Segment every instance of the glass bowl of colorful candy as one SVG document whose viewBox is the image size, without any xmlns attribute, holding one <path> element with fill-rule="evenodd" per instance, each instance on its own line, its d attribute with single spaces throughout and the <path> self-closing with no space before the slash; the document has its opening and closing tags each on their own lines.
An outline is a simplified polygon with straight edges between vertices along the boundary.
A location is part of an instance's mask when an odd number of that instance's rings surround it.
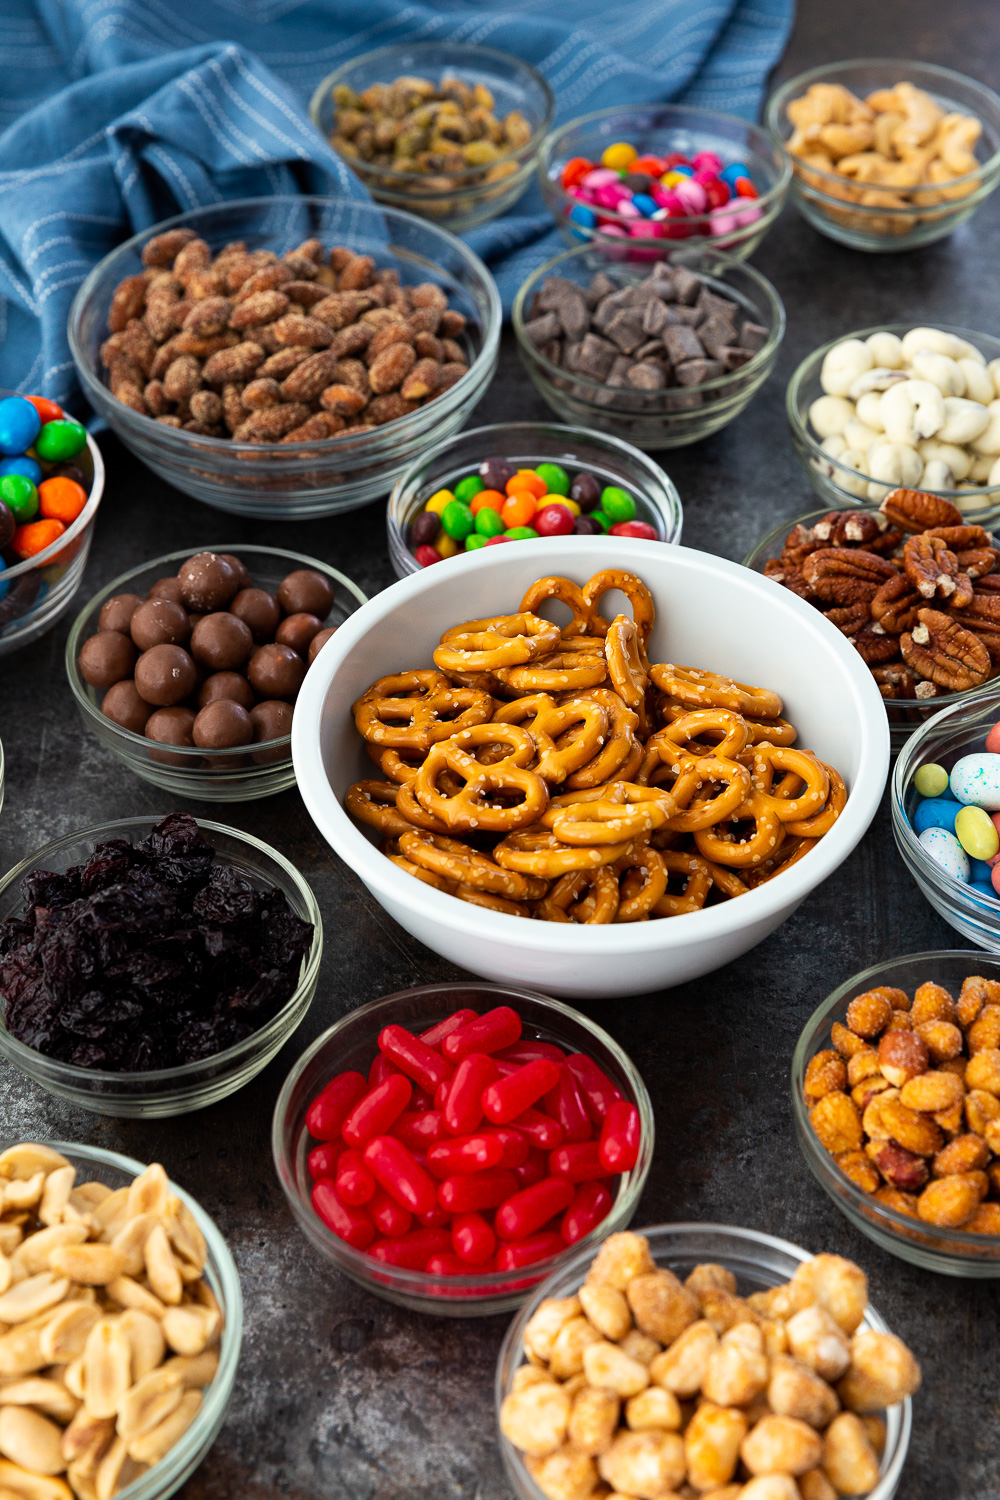
<svg viewBox="0 0 1000 1500">
<path fill-rule="evenodd" d="M 398 480 L 388 503 L 387 526 L 390 555 L 399 578 L 452 555 L 504 541 L 576 534 L 637 537 L 679 543 L 683 520 L 681 500 L 669 476 L 642 452 L 618 439 L 576 428 L 540 423 L 508 423 L 468 430 L 428 451 Z"/>
<path fill-rule="evenodd" d="M 982 948 L 1000 952 L 1000 872 L 997 868 L 1000 838 L 1000 690 L 993 683 L 934 716 L 911 737 L 899 755 L 892 779 L 892 822 L 896 844 L 906 866 L 929 902 L 951 926 Z"/>
<path fill-rule="evenodd" d="M 731 422 L 749 402 L 772 370 L 785 329 L 785 309 L 774 287 L 752 266 L 706 246 L 681 250 L 672 261 L 640 266 L 611 262 L 602 248 L 592 244 L 562 253 L 541 266 L 519 289 L 511 315 L 521 358 L 536 389 L 561 419 L 598 432 L 608 432 L 645 450 L 683 446 L 706 437 Z"/>
<path fill-rule="evenodd" d="M 93 524 L 103 492 L 104 468 L 101 452 L 81 424 L 67 417 L 56 403 L 41 397 L 24 397 L 0 392 L 0 657 L 45 634 L 68 607 L 78 588 L 90 548 Z"/>
<path fill-rule="evenodd" d="M 510 1311 L 542 1280 L 579 1251 L 629 1224 L 653 1160 L 654 1124 L 648 1092 L 634 1064 L 608 1034 L 574 1009 L 532 991 L 471 982 L 421 986 L 383 997 L 349 1013 L 315 1041 L 287 1077 L 275 1108 L 271 1141 L 277 1173 L 294 1215 L 307 1239 L 342 1272 L 387 1300 L 437 1316 L 484 1316 Z"/>
<path fill-rule="evenodd" d="M 569 122 L 549 135 L 539 161 L 540 188 L 561 232 L 571 241 L 589 241 L 624 259 L 647 260 L 666 257 L 692 239 L 710 238 L 715 247 L 741 259 L 754 252 L 780 211 L 791 180 L 791 166 L 762 129 L 735 116 L 678 104 L 656 104 L 598 111 Z"/>
</svg>

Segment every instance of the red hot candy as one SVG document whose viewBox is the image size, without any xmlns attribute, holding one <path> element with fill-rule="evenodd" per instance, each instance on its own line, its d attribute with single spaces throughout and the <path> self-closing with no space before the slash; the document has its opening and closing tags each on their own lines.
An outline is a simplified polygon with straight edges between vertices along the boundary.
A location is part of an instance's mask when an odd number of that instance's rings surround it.
<svg viewBox="0 0 1000 1500">
<path fill-rule="evenodd" d="M 513 1126 L 526 1136 L 530 1144 L 542 1150 L 550 1151 L 562 1144 L 563 1136 L 562 1128 L 559 1122 L 533 1108 L 529 1108 L 512 1121 Z"/>
<path fill-rule="evenodd" d="M 412 1228 L 412 1215 L 381 1188 L 378 1188 L 367 1207 L 378 1233 L 389 1238 L 396 1238 L 404 1235 Z"/>
<path fill-rule="evenodd" d="M 381 1135 L 368 1142 L 364 1154 L 365 1163 L 377 1181 L 397 1202 L 418 1216 L 428 1214 L 437 1208 L 436 1186 L 433 1180 L 402 1143 L 390 1136 Z"/>
<path fill-rule="evenodd" d="M 341 1203 L 350 1206 L 361 1206 L 369 1202 L 375 1196 L 376 1186 L 374 1178 L 368 1169 L 360 1152 L 350 1149 L 343 1152 L 338 1161 L 335 1182 L 337 1195 Z"/>
<path fill-rule="evenodd" d="M 604 1120 L 599 1145 L 600 1161 L 606 1175 L 617 1175 L 633 1169 L 637 1163 L 641 1136 L 640 1120 L 638 1108 L 622 1099 L 611 1105 Z"/>
<path fill-rule="evenodd" d="M 599 1179 L 607 1175 L 606 1171 L 601 1161 L 597 1142 L 589 1141 L 582 1143 L 562 1146 L 551 1153 L 549 1159 L 549 1171 L 554 1176 L 563 1177 L 573 1183 Z"/>
<path fill-rule="evenodd" d="M 594 1062 L 584 1054 L 570 1054 L 566 1061 L 581 1091 L 587 1111 L 593 1123 L 600 1125 L 612 1104 L 622 1099 L 621 1092 Z"/>
<path fill-rule="evenodd" d="M 497 1064 L 484 1053 L 471 1053 L 460 1062 L 451 1081 L 442 1107 L 447 1128 L 454 1135 L 465 1135 L 475 1130 L 483 1119 L 483 1094 L 498 1077 Z"/>
<path fill-rule="evenodd" d="M 496 1238 L 493 1230 L 485 1219 L 478 1213 L 469 1213 L 456 1216 L 452 1225 L 452 1241 L 455 1252 L 463 1261 L 473 1266 L 484 1265 L 496 1252 Z"/>
<path fill-rule="evenodd" d="M 381 1240 L 372 1245 L 370 1252 L 375 1259 L 401 1268 L 420 1271 L 426 1270 L 432 1256 L 450 1252 L 451 1240 L 449 1235 L 444 1229 L 422 1227 L 397 1238 Z"/>
<path fill-rule="evenodd" d="M 554 1231 L 545 1231 L 519 1242 L 502 1245 L 497 1253 L 496 1264 L 498 1271 L 511 1271 L 523 1268 L 560 1253 L 565 1249 L 565 1243 L 561 1234 Z"/>
<path fill-rule="evenodd" d="M 586 1182 L 579 1187 L 561 1223 L 561 1235 L 567 1245 L 575 1244 L 605 1219 L 612 1206 L 611 1193 L 602 1181 Z"/>
<path fill-rule="evenodd" d="M 556 1215 L 568 1208 L 574 1197 L 573 1186 L 566 1177 L 548 1177 L 541 1182 L 517 1193 L 501 1204 L 496 1215 L 495 1228 L 500 1239 L 510 1241 L 521 1241 L 532 1235 Z"/>
<path fill-rule="evenodd" d="M 513 1169 L 517 1179 L 519 1189 L 527 1188 L 543 1180 L 549 1175 L 548 1154 L 532 1146 L 524 1163 Z"/>
<path fill-rule="evenodd" d="M 343 1139 L 350 1145 L 363 1149 L 372 1139 L 387 1132 L 411 1102 L 413 1090 L 409 1080 L 398 1073 L 391 1076 L 374 1088 L 358 1103 L 344 1122 L 342 1129 Z"/>
<path fill-rule="evenodd" d="M 459 1009 L 421 1035 L 421 1040 L 428 1046 L 439 1048 L 446 1037 L 478 1018 L 477 1013 L 470 1009 Z"/>
<path fill-rule="evenodd" d="M 363 1208 L 350 1207 L 341 1203 L 336 1195 L 334 1183 L 326 1178 L 314 1184 L 311 1196 L 312 1205 L 318 1215 L 333 1233 L 357 1250 L 367 1250 L 375 1237 L 375 1227 L 370 1217 Z"/>
<path fill-rule="evenodd" d="M 434 1254 L 428 1261 L 426 1269 L 429 1274 L 439 1276 L 462 1275 L 470 1274 L 470 1266 L 464 1262 L 456 1254 L 444 1253 Z"/>
<path fill-rule="evenodd" d="M 488 1012 L 446 1037 L 441 1047 L 444 1056 L 455 1064 L 473 1052 L 491 1054 L 511 1045 L 520 1039 L 522 1027 L 520 1017 L 510 1007 L 500 1006 Z"/>
<path fill-rule="evenodd" d="M 454 1068 L 432 1047 L 400 1026 L 391 1024 L 381 1032 L 378 1039 L 379 1050 L 421 1088 L 433 1095 L 438 1086 L 450 1080 Z"/>
<path fill-rule="evenodd" d="M 442 1208 L 457 1214 L 495 1208 L 517 1193 L 518 1181 L 513 1172 L 502 1169 L 495 1169 L 481 1172 L 471 1176 L 454 1176 L 442 1181 L 438 1189 L 438 1200 Z"/>
<path fill-rule="evenodd" d="M 560 1080 L 553 1090 L 545 1096 L 544 1106 L 547 1113 L 562 1125 L 564 1143 L 588 1142 L 592 1135 L 592 1127 L 577 1082 L 567 1066 L 561 1065 L 560 1070 Z"/>
<path fill-rule="evenodd" d="M 399 1116 L 392 1127 L 392 1133 L 413 1152 L 426 1152 L 433 1145 L 445 1138 L 444 1116 L 437 1110 L 426 1110 L 421 1112 L 405 1111 Z"/>
<path fill-rule="evenodd" d="M 333 1078 L 310 1104 L 306 1117 L 306 1126 L 312 1136 L 319 1141 L 333 1141 L 339 1136 L 345 1119 L 367 1092 L 368 1086 L 364 1077 L 359 1072 L 352 1071 L 342 1073 Z"/>
<path fill-rule="evenodd" d="M 307 1163 L 310 1176 L 314 1182 L 324 1177 L 332 1179 L 336 1176 L 337 1161 L 345 1148 L 341 1142 L 329 1142 L 314 1147 L 309 1153 Z"/>
<path fill-rule="evenodd" d="M 483 1110 L 490 1121 L 498 1125 L 509 1124 L 558 1085 L 561 1071 L 559 1065 L 550 1059 L 542 1058 L 533 1061 L 487 1087 L 482 1097 Z"/>
<path fill-rule="evenodd" d="M 427 1155 L 428 1170 L 442 1180 L 452 1176 L 466 1176 L 500 1166 L 505 1153 L 503 1143 L 495 1137 L 483 1134 L 468 1136 L 438 1143 L 430 1148 Z"/>
<path fill-rule="evenodd" d="M 399 1074 L 401 1070 L 386 1056 L 382 1053 L 378 1052 L 370 1067 L 368 1077 L 368 1089 L 374 1088 L 391 1076 Z"/>
</svg>

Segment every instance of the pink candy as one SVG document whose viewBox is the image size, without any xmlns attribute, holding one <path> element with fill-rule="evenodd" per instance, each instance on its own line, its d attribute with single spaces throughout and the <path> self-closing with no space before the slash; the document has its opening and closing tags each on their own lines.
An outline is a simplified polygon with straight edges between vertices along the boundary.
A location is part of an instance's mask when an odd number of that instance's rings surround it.
<svg viewBox="0 0 1000 1500">
<path fill-rule="evenodd" d="M 704 187 L 694 179 L 687 179 L 676 184 L 674 191 L 675 195 L 687 211 L 694 214 L 704 213 L 708 205 L 708 199 Z"/>
<path fill-rule="evenodd" d="M 620 180 L 617 172 L 609 168 L 595 168 L 586 174 L 580 181 L 580 186 L 588 189 L 595 190 L 613 184 L 619 184 Z"/>
<path fill-rule="evenodd" d="M 718 155 L 712 152 L 704 151 L 698 153 L 691 158 L 691 163 L 696 173 L 702 171 L 711 175 L 718 175 L 723 169 L 723 164 Z"/>
</svg>

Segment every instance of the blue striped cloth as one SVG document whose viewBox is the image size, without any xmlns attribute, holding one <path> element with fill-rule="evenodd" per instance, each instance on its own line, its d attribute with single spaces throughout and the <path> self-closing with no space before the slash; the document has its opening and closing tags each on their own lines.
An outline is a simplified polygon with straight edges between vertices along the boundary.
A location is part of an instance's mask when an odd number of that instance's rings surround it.
<svg viewBox="0 0 1000 1500">
<path fill-rule="evenodd" d="M 413 5 L 391 0 L 1 0 L 0 13 L 0 387 L 32 390 L 72 404 L 76 390 L 65 330 L 71 300 L 91 265 L 130 234 L 176 212 L 226 199 L 301 191 L 364 197 L 364 190 L 308 122 L 304 107 L 319 80 L 340 63 L 380 45 L 446 38 L 501 48 L 537 65 L 554 88 L 560 121 L 610 105 L 679 99 L 752 117 L 791 28 L 794 0 L 531 0 L 441 0 Z M 535 188 L 505 217 L 468 234 L 468 242 L 492 265 L 507 306 L 526 275 L 561 246 Z"/>
</svg>

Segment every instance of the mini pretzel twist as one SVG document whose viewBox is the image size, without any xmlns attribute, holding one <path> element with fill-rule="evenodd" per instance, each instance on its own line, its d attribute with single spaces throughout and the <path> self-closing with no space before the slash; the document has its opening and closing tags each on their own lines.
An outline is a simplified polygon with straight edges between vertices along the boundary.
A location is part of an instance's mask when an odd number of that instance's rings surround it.
<svg viewBox="0 0 1000 1500">
<path fill-rule="evenodd" d="M 608 672 L 614 689 L 630 709 L 641 715 L 644 708 L 646 690 L 649 679 L 643 657 L 642 641 L 636 624 L 620 614 L 615 618 L 606 635 L 604 649 Z"/>
<path fill-rule="evenodd" d="M 497 669 L 496 675 L 504 685 L 518 692 L 564 692 L 599 687 L 607 678 L 607 664 L 595 641 L 593 653 L 585 654 L 573 648 L 556 651 L 528 665 Z"/>
<path fill-rule="evenodd" d="M 520 608 L 522 612 L 536 613 L 539 606 L 550 599 L 555 599 L 569 606 L 573 616 L 572 621 L 562 629 L 561 635 L 567 640 L 579 636 L 604 636 L 610 624 L 597 613 L 595 604 L 585 601 L 583 590 L 567 578 L 560 576 L 550 576 L 536 581 L 527 591 L 521 601 Z"/>
<path fill-rule="evenodd" d="M 590 847 L 573 847 L 561 843 L 549 829 L 529 827 L 509 835 L 493 849 L 493 855 L 497 862 L 506 868 L 552 880 L 571 871 L 585 870 L 612 863 L 627 851 L 629 841 Z"/>
<path fill-rule="evenodd" d="M 594 869 L 570 872 L 562 876 L 552 884 L 545 898 L 535 904 L 534 915 L 541 920 L 561 922 L 574 922 L 584 925 L 607 925 L 614 920 L 619 904 L 619 884 L 611 866 L 601 866 Z"/>
<path fill-rule="evenodd" d="M 535 747 L 528 732 L 515 725 L 482 724 L 463 731 L 431 749 L 415 779 L 407 788 L 426 811 L 446 825 L 448 830 L 505 832 L 535 823 L 546 808 L 549 795 L 545 781 L 525 767 L 535 756 Z M 481 745 L 491 745 L 507 742 L 511 754 L 489 765 L 483 765 L 468 750 Z M 441 787 L 441 774 L 448 768 L 464 783 L 451 795 Z M 520 797 L 520 802 L 510 805 L 495 801 L 496 793 Z"/>
<path fill-rule="evenodd" d="M 547 783 L 561 783 L 572 772 L 591 762 L 605 743 L 608 732 L 608 713 L 600 704 L 581 700 L 558 705 L 549 694 L 538 693 L 504 705 L 494 714 L 494 722 L 523 724 L 535 743 L 538 759 L 533 768 Z"/>
<path fill-rule="evenodd" d="M 824 807 L 812 817 L 786 822 L 785 826 L 787 834 L 809 840 L 814 840 L 828 833 L 846 806 L 848 795 L 846 785 L 841 775 L 834 767 L 821 762 L 828 776 L 830 785 L 829 799 Z"/>
<path fill-rule="evenodd" d="M 689 667 L 671 664 L 651 665 L 650 674 L 655 687 L 693 708 L 706 707 L 720 708 L 765 719 L 774 719 L 780 716 L 783 706 L 779 695 L 766 689 L 750 686 L 716 674 Z"/>
<path fill-rule="evenodd" d="M 712 868 L 707 861 L 695 855 L 674 851 L 662 851 L 660 855 L 668 875 L 683 878 L 683 892 L 679 895 L 666 891 L 655 905 L 652 914 L 663 917 L 683 915 L 703 908 L 713 881 Z"/>
<path fill-rule="evenodd" d="M 491 859 L 456 840 L 422 831 L 412 830 L 399 836 L 399 846 L 402 854 L 423 870 L 431 872 L 453 884 L 460 884 L 513 900 L 538 900 L 546 895 L 546 887 L 543 881 L 498 866 Z"/>
<path fill-rule="evenodd" d="M 569 790 L 585 789 L 600 785 L 618 776 L 631 780 L 642 761 L 642 747 L 635 739 L 639 718 L 627 707 L 616 693 L 607 688 L 596 688 L 561 698 L 560 702 L 574 704 L 582 702 L 595 703 L 605 709 L 608 719 L 607 739 L 601 752 L 587 765 L 569 775 L 565 784 Z"/>
<path fill-rule="evenodd" d="M 400 789 L 396 783 L 373 780 L 362 780 L 349 788 L 345 798 L 345 808 L 355 819 L 391 837 L 410 831 L 412 826 L 396 809 L 397 796 Z"/>
<path fill-rule="evenodd" d="M 617 569 L 606 569 L 594 575 L 583 588 L 582 595 L 584 606 L 593 611 L 606 593 L 615 590 L 622 592 L 628 600 L 632 608 L 634 622 L 642 641 L 643 649 L 647 649 L 655 621 L 655 606 L 651 593 L 641 579 L 629 572 Z"/>
<path fill-rule="evenodd" d="M 355 722 L 358 730 L 367 741 L 389 748 L 426 751 L 432 744 L 448 739 L 465 726 L 485 723 L 493 711 L 493 699 L 489 694 L 470 689 L 446 687 L 437 690 L 402 696 L 372 696 L 371 691 L 356 705 Z"/>
<path fill-rule="evenodd" d="M 717 864 L 739 869 L 752 867 L 761 863 L 775 852 L 784 838 L 783 826 L 773 811 L 762 799 L 752 795 L 733 814 L 733 823 L 754 822 L 754 833 L 748 838 L 721 835 L 712 827 L 696 830 L 693 835 L 698 852 L 707 859 Z"/>
<path fill-rule="evenodd" d="M 668 877 L 667 856 L 650 847 L 633 844 L 628 851 L 615 862 L 611 869 L 619 878 L 619 903 L 614 922 L 625 923 L 646 919 L 652 914 L 665 895 Z"/>
<path fill-rule="evenodd" d="M 491 672 L 533 661 L 557 649 L 561 634 L 554 624 L 526 611 L 514 615 L 498 616 L 469 622 L 446 631 L 433 655 L 436 666 L 443 670 Z"/>
<path fill-rule="evenodd" d="M 780 822 L 788 824 L 810 818 L 820 812 L 826 806 L 830 793 L 830 777 L 824 765 L 809 753 L 799 750 L 762 743 L 754 747 L 753 787 L 755 795 L 771 807 Z M 772 782 L 775 770 L 793 774 L 803 783 L 803 790 L 796 795 L 772 795 Z"/>
</svg>

